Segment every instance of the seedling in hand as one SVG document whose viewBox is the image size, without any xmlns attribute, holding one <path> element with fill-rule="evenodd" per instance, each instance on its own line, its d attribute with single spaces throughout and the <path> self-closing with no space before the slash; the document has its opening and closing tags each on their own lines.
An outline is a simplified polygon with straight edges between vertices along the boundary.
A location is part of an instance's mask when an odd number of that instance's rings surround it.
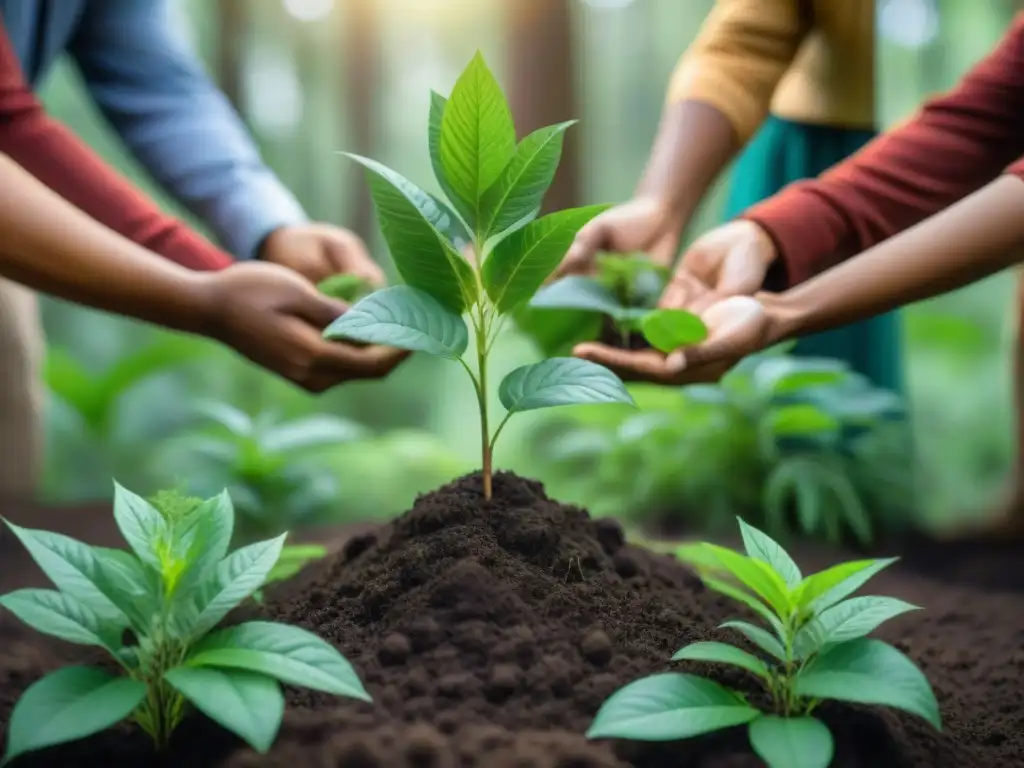
<svg viewBox="0 0 1024 768">
<path fill-rule="evenodd" d="M 528 304 L 530 309 L 551 310 L 572 310 L 602 314 L 609 318 L 619 335 L 621 346 L 628 348 L 633 333 L 640 332 L 652 347 L 667 354 L 679 348 L 699 343 L 707 337 L 707 328 L 698 316 L 684 310 L 670 310 L 653 308 L 666 283 L 668 270 L 655 264 L 643 255 L 620 256 L 600 255 L 597 261 L 597 272 L 594 277 L 572 276 L 560 279 L 540 289 Z"/>
<path fill-rule="evenodd" d="M 484 498 L 491 498 L 493 446 L 511 414 L 560 405 L 591 403 L 633 403 L 622 382 L 606 368 L 576 358 L 553 358 L 514 370 L 499 384 L 498 395 L 507 412 L 492 434 L 488 423 L 488 358 L 504 320 L 534 294 L 561 261 L 579 229 L 607 206 L 593 206 L 564 210 L 538 218 L 540 207 L 560 160 L 564 133 L 572 121 L 539 129 L 518 142 L 506 98 L 479 53 L 457 80 L 449 99 L 432 93 L 428 143 L 434 174 L 451 206 L 379 162 L 354 155 L 347 156 L 365 166 L 381 229 L 404 284 L 380 290 L 359 301 L 324 332 L 327 338 L 382 344 L 457 360 L 472 378 L 480 411 Z M 468 315 L 476 354 L 475 371 L 465 359 L 471 337 L 462 315 Z"/>
<path fill-rule="evenodd" d="M 812 715 L 823 700 L 890 706 L 921 717 L 937 729 L 942 729 L 938 704 L 926 677 L 914 663 L 892 645 L 866 636 L 886 621 L 918 608 L 895 598 L 884 597 L 849 597 L 893 560 L 865 560 L 841 564 L 805 578 L 792 558 L 771 538 L 740 520 L 746 555 L 710 544 L 687 545 L 676 554 L 697 569 L 707 587 L 743 604 L 763 622 L 763 627 L 744 621 L 730 621 L 720 626 L 740 634 L 759 650 L 758 655 L 723 642 L 700 642 L 685 646 L 672 660 L 720 663 L 745 670 L 755 676 L 770 696 L 771 707 L 764 712 L 751 704 L 745 696 L 700 676 L 674 673 L 657 674 L 626 685 L 604 702 L 587 734 L 590 739 L 607 737 L 651 741 L 686 739 L 738 725 L 747 725 L 752 748 L 770 768 L 828 768 L 835 749 L 831 731 Z"/>
<path fill-rule="evenodd" d="M 305 629 L 263 621 L 251 621 L 216 630 L 217 623 L 264 584 L 281 555 L 285 535 L 228 552 L 235 518 L 227 492 L 194 506 L 161 495 L 161 509 L 121 487 L 115 486 L 114 518 L 131 551 L 90 546 L 65 536 L 6 523 L 57 589 L 24 589 L 0 596 L 0 604 L 32 628 L 66 641 L 105 649 L 121 667 L 120 676 L 97 667 L 76 666 L 59 669 L 29 686 L 11 713 L 3 765 L 22 754 L 86 737 L 129 718 L 151 736 L 157 749 L 163 749 L 191 706 L 239 736 L 258 752 L 265 753 L 276 737 L 285 707 L 281 683 L 369 701 L 369 697 L 350 663 L 336 649 Z"/>
</svg>

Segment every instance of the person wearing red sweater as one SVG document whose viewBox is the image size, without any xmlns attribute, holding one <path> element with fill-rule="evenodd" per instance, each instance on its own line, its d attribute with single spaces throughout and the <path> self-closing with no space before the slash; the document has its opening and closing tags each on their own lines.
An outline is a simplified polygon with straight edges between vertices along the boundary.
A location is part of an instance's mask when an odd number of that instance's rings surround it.
<svg viewBox="0 0 1024 768">
<path fill-rule="evenodd" d="M 109 166 L 71 132 L 48 115 L 27 81 L 4 26 L 7 12 L 21 28 L 26 20 L 18 15 L 28 6 L 4 7 L 5 18 L 0 19 L 0 151 L 83 212 L 137 244 L 191 270 L 221 270 L 235 263 L 232 257 L 180 221 L 163 213 L 156 204 Z M 0 495 L 24 496 L 33 493 L 41 462 L 43 392 L 40 375 L 45 346 L 35 294 L 22 285 L 0 278 L 0 386 Z M 269 231 L 257 254 L 262 260 L 290 268 L 314 281 L 336 272 L 357 273 L 373 284 L 383 285 L 384 274 L 369 256 L 363 244 L 352 233 L 324 225 L 304 224 Z M 260 289 L 268 297 L 277 289 L 283 301 L 294 288 L 284 274 L 267 274 Z M 194 186 L 204 181 L 198 171 L 190 178 Z M 221 170 L 229 174 L 232 168 L 225 157 Z"/>
<path fill-rule="evenodd" d="M 699 346 L 665 356 L 651 351 L 627 352 L 596 344 L 581 345 L 574 351 L 581 357 L 610 366 L 625 378 L 671 384 L 716 380 L 743 356 L 786 339 L 832 328 L 965 285 L 1021 261 L 1024 242 L 1024 41 L 1024 14 L 1020 14 L 995 50 L 974 67 L 951 92 L 928 102 L 913 119 L 881 136 L 858 153 L 816 179 L 793 184 L 733 221 L 701 237 L 683 254 L 660 305 L 700 312 L 712 330 L 709 339 Z M 1024 533 L 1024 314 L 1019 313 L 1015 368 L 1018 463 L 1007 503 L 994 531 Z"/>
</svg>

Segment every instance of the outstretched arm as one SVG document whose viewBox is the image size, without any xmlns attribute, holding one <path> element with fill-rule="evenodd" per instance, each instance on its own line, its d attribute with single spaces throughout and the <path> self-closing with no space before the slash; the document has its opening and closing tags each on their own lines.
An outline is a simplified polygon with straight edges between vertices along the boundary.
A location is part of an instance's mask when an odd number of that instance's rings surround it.
<svg viewBox="0 0 1024 768">
<path fill-rule="evenodd" d="M 764 122 L 767 116 L 774 91 L 793 60 L 812 24 L 801 11 L 799 0 L 718 0 L 694 42 L 682 57 L 672 77 L 658 134 L 637 195 L 655 196 L 664 200 L 683 227 L 715 179 Z"/>
<path fill-rule="evenodd" d="M 1020 14 L 997 48 L 971 70 L 953 91 L 928 103 L 911 121 L 877 139 L 858 153 L 815 180 L 796 183 L 743 215 L 767 231 L 776 245 L 791 286 L 910 227 L 992 182 L 1024 149 L 1024 16 Z M 887 251 L 897 259 L 902 258 L 900 250 Z"/>
<path fill-rule="evenodd" d="M 223 268 L 231 263 L 230 257 L 182 223 L 164 214 L 129 182 L 114 171 L 63 126 L 49 117 L 26 83 L 5 31 L 0 23 L 0 152 L 7 154 L 38 179 L 92 217 L 139 244 L 187 267 L 206 270 Z"/>
<path fill-rule="evenodd" d="M 206 222 L 236 258 L 254 258 L 266 237 L 276 229 L 305 221 L 305 215 L 297 201 L 262 161 L 250 136 L 227 100 L 210 80 L 197 57 L 175 33 L 168 0 L 89 0 L 70 49 L 97 104 L 139 160 L 156 179 Z"/>
</svg>

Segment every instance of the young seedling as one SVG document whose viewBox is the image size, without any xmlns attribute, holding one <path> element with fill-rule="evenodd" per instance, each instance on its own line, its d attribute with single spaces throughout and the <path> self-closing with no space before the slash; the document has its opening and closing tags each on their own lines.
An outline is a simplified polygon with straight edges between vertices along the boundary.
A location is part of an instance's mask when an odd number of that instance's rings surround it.
<svg viewBox="0 0 1024 768">
<path fill-rule="evenodd" d="M 722 642 L 700 642 L 685 646 L 672 660 L 720 663 L 740 668 L 755 676 L 770 696 L 771 708 L 764 712 L 751 704 L 745 696 L 699 676 L 674 673 L 657 674 L 626 685 L 604 702 L 588 732 L 589 739 L 606 737 L 653 741 L 677 741 L 746 723 L 752 748 L 770 768 L 827 768 L 833 760 L 834 742 L 827 725 L 811 716 L 823 700 L 890 706 L 921 717 L 937 729 L 942 729 L 938 704 L 926 677 L 914 663 L 892 645 L 866 636 L 886 621 L 918 608 L 890 597 L 849 597 L 873 576 L 896 560 L 865 560 L 841 564 L 805 578 L 792 558 L 771 538 L 740 520 L 746 555 L 710 544 L 687 545 L 676 555 L 696 568 L 707 586 L 752 610 L 765 626 L 730 620 L 720 627 L 738 632 L 760 651 L 760 656 Z"/>
<path fill-rule="evenodd" d="M 272 622 L 252 621 L 217 630 L 218 622 L 258 589 L 279 560 L 285 535 L 228 552 L 235 516 L 226 492 L 197 506 L 177 502 L 160 509 L 115 483 L 114 518 L 131 551 L 90 546 L 59 534 L 7 524 L 57 589 L 24 589 L 0 596 L 0 604 L 31 628 L 66 641 L 105 649 L 121 669 L 120 676 L 98 667 L 76 666 L 59 669 L 27 688 L 12 712 L 2 765 L 25 753 L 89 736 L 129 718 L 150 735 L 157 749 L 165 748 L 190 705 L 242 738 L 259 753 L 266 753 L 276 736 L 285 707 L 281 683 L 369 701 L 369 697 L 350 663 L 337 650 L 307 630 Z"/>
<path fill-rule="evenodd" d="M 609 318 L 619 335 L 621 346 L 628 348 L 633 333 L 640 332 L 652 347 L 667 354 L 681 347 L 698 343 L 707 337 L 707 328 L 697 316 L 684 310 L 666 310 L 653 308 L 665 284 L 668 270 L 655 264 L 643 255 L 620 256 L 602 255 L 597 258 L 597 273 L 594 277 L 572 276 L 560 279 L 540 289 L 528 304 L 531 309 L 552 310 L 572 310 L 602 314 Z"/>
<path fill-rule="evenodd" d="M 228 488 L 241 519 L 242 537 L 274 535 L 287 528 L 306 522 L 322 513 L 335 503 L 338 481 L 335 473 L 324 460 L 322 450 L 367 437 L 367 428 L 350 420 L 325 414 L 315 414 L 291 420 L 282 420 L 267 412 L 253 417 L 229 404 L 220 402 L 206 402 L 198 405 L 196 410 L 203 419 L 201 428 L 184 434 L 179 439 L 168 444 L 165 465 L 191 480 L 195 492 L 210 493 L 220 488 Z"/>
<path fill-rule="evenodd" d="M 364 296 L 370 292 L 370 285 L 365 279 L 357 275 L 344 273 L 330 276 L 317 284 L 318 290 L 326 296 L 351 303 Z"/>
<path fill-rule="evenodd" d="M 365 167 L 381 229 L 404 284 L 380 290 L 359 301 L 325 331 L 326 338 L 383 344 L 452 359 L 464 367 L 473 382 L 480 411 L 483 491 L 486 499 L 491 498 L 492 458 L 495 442 L 512 414 L 553 406 L 588 403 L 633 403 L 622 382 L 606 368 L 577 358 L 553 358 L 514 370 L 500 383 L 497 394 L 508 412 L 492 433 L 489 428 L 488 401 L 489 392 L 488 357 L 505 318 L 529 299 L 561 261 L 579 229 L 607 206 L 593 206 L 565 210 L 536 218 L 559 162 L 564 134 L 572 121 L 539 129 L 518 142 L 507 100 L 479 53 L 457 80 L 449 99 L 432 93 L 427 143 L 435 177 L 452 207 L 379 162 L 354 155 L 347 156 Z M 468 315 L 476 354 L 475 370 L 464 359 L 471 339 L 462 315 Z"/>
</svg>

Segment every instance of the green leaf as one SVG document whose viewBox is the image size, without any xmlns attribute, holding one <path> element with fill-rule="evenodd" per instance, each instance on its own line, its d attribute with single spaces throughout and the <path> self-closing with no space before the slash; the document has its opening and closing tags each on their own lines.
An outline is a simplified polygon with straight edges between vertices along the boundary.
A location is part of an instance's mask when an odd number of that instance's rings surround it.
<svg viewBox="0 0 1024 768">
<path fill-rule="evenodd" d="M 541 286 L 563 259 L 580 228 L 608 207 L 603 204 L 586 207 L 562 210 L 531 222 L 498 242 L 484 263 L 482 271 L 483 284 L 492 301 L 500 312 L 508 312 L 529 299 Z"/>
<path fill-rule="evenodd" d="M 433 172 L 443 193 L 450 200 L 455 200 L 456 196 L 445 176 L 440 157 L 440 140 L 442 119 L 447 99 L 432 90 L 428 129 L 428 146 Z M 472 237 L 459 217 L 441 200 L 434 196 L 431 196 L 439 208 L 450 216 L 450 226 L 437 228 L 449 239 L 461 253 L 467 245 L 472 244 Z"/>
<path fill-rule="evenodd" d="M 719 629 L 733 629 L 739 632 L 762 650 L 777 659 L 784 662 L 786 658 L 786 652 L 781 642 L 769 632 L 762 628 L 743 621 L 733 620 L 719 625 Z"/>
<path fill-rule="evenodd" d="M 338 273 L 316 283 L 318 291 L 329 297 L 350 303 L 365 295 L 369 289 L 369 283 L 360 275 L 349 273 Z"/>
<path fill-rule="evenodd" d="M 697 642 L 684 647 L 674 654 L 671 661 L 702 661 L 718 663 L 734 666 L 744 669 L 763 679 L 769 679 L 769 671 L 765 663 L 751 654 L 728 644 L 716 642 Z"/>
<path fill-rule="evenodd" d="M 766 416 L 768 428 L 774 437 L 812 437 L 827 433 L 837 432 L 841 427 L 840 423 L 836 418 L 815 406 L 808 404 L 793 404 L 773 408 Z"/>
<path fill-rule="evenodd" d="M 711 544 L 704 544 L 708 552 L 716 558 L 721 568 L 750 589 L 772 607 L 779 617 L 785 617 L 791 609 L 790 600 L 785 582 L 772 568 L 762 561 L 742 555 L 726 548 Z"/>
<path fill-rule="evenodd" d="M 466 325 L 461 316 L 449 310 L 427 293 L 408 286 L 393 286 L 376 292 L 358 302 L 324 331 L 325 338 L 346 338 L 366 343 L 381 344 L 457 360 L 467 349 L 469 337 Z"/>
<path fill-rule="evenodd" d="M 784 636 L 785 630 L 778 617 L 761 601 L 741 588 L 724 581 L 714 578 L 706 574 L 701 574 L 702 580 L 706 587 L 748 607 L 773 628 L 780 638 Z"/>
<path fill-rule="evenodd" d="M 193 593 L 181 599 L 175 607 L 173 629 L 179 637 L 200 637 L 210 630 L 231 610 L 238 605 L 264 584 L 267 576 L 278 560 L 287 534 L 283 534 L 273 539 L 255 543 L 239 549 L 218 564 L 216 571 L 209 580 L 197 586 Z"/>
<path fill-rule="evenodd" d="M 797 593 L 798 607 L 813 614 L 817 614 L 848 597 L 852 594 L 880 571 L 896 562 L 898 558 L 853 561 L 837 565 L 806 578 Z"/>
<path fill-rule="evenodd" d="M 209 668 L 179 667 L 165 672 L 164 678 L 202 713 L 241 738 L 260 754 L 266 754 L 278 734 L 284 711 L 285 701 L 279 684 L 271 677 L 242 670 L 220 670 Z"/>
<path fill-rule="evenodd" d="M 891 645 L 875 639 L 863 638 L 836 646 L 810 662 L 796 678 L 794 691 L 799 696 L 816 699 L 831 699 L 862 704 L 890 706 L 921 717 L 941 731 L 941 720 L 938 703 L 924 674 L 911 660 Z"/>
<path fill-rule="evenodd" d="M 846 642 L 860 638 L 873 631 L 883 623 L 906 613 L 921 609 L 900 599 L 888 597 L 864 596 L 842 601 L 821 613 L 805 625 L 797 634 L 795 644 L 801 658 L 805 658 L 827 646 Z"/>
<path fill-rule="evenodd" d="M 22 528 L 6 520 L 7 525 L 27 549 L 36 563 L 58 590 L 96 612 L 106 622 L 128 624 L 127 618 L 104 591 L 104 583 L 97 557 L 91 547 L 66 536 L 46 531 Z"/>
<path fill-rule="evenodd" d="M 577 310 L 599 313 L 617 318 L 627 308 L 622 305 L 611 290 L 590 278 L 579 276 L 570 276 L 558 280 L 540 289 L 529 302 L 528 307 L 536 309 L 554 309 Z"/>
<path fill-rule="evenodd" d="M 807 388 L 837 384 L 847 377 L 849 370 L 843 361 L 826 358 L 808 358 L 784 356 L 766 358 L 758 364 L 754 372 L 755 385 L 759 391 L 768 393 L 773 396 L 791 394 Z"/>
<path fill-rule="evenodd" d="M 509 107 L 498 83 L 478 52 L 457 81 L 449 98 L 442 111 L 440 141 L 438 150 L 444 177 L 451 190 L 453 203 L 474 230 L 482 232 L 481 204 L 484 193 L 496 180 L 514 156 L 516 148 L 515 128 Z"/>
<path fill-rule="evenodd" d="M 551 358 L 538 363 L 519 367 L 507 375 L 499 386 L 499 399 L 509 412 L 516 413 L 544 408 L 568 405 L 606 403 L 621 403 L 633 405 L 633 400 L 622 382 L 609 370 L 597 364 L 575 358 Z"/>
<path fill-rule="evenodd" d="M 638 741 L 671 741 L 690 738 L 750 722 L 762 715 L 759 711 L 747 705 L 734 693 L 707 679 L 690 675 L 666 673 L 646 677 L 628 684 L 616 692 L 604 702 L 587 732 L 587 738 L 621 738 Z"/>
<path fill-rule="evenodd" d="M 132 679 L 112 676 L 104 671 L 89 667 L 73 666 L 58 670 L 37 681 L 26 690 L 15 706 L 9 721 L 7 749 L 4 755 L 3 764 L 24 753 L 84 738 L 114 725 L 129 716 L 144 699 L 147 691 L 145 684 Z"/>
<path fill-rule="evenodd" d="M 94 547 L 93 552 L 98 565 L 97 584 L 128 620 L 128 624 L 139 634 L 148 634 L 153 619 L 157 614 L 160 603 L 163 598 L 163 591 L 158 573 L 146 568 L 132 553 L 122 550 Z"/>
<path fill-rule="evenodd" d="M 758 756 L 771 768 L 827 768 L 831 765 L 834 754 L 834 741 L 831 733 L 825 724 L 811 717 L 786 718 L 775 716 L 764 716 L 752 722 L 748 730 L 751 745 Z"/>
<path fill-rule="evenodd" d="M 175 533 L 180 536 L 183 557 L 188 565 L 178 584 L 178 590 L 188 589 L 210 577 L 227 554 L 234 534 L 234 508 L 229 493 L 225 490 L 216 496 L 202 502 L 186 519 Z"/>
<path fill-rule="evenodd" d="M 27 625 L 38 631 L 72 643 L 110 648 L 119 643 L 115 637 L 122 627 L 107 625 L 96 612 L 70 597 L 55 590 L 39 589 L 22 589 L 0 596 L 0 604 Z"/>
<path fill-rule="evenodd" d="M 799 586 L 802 580 L 802 575 L 798 566 L 783 548 L 769 536 L 745 522 L 742 518 L 737 517 L 740 527 L 745 549 L 749 557 L 763 562 L 772 568 L 784 581 L 791 590 Z"/>
<path fill-rule="evenodd" d="M 211 635 L 197 645 L 187 662 L 188 666 L 243 669 L 273 677 L 287 684 L 304 687 L 367 701 L 371 700 L 350 663 L 334 648 L 312 633 L 297 627 L 268 622 L 254 621 L 223 629 Z"/>
<path fill-rule="evenodd" d="M 265 452 L 290 454 L 345 444 L 368 436 L 369 430 L 363 425 L 351 419 L 320 413 L 278 424 L 262 432 L 259 442 Z"/>
<path fill-rule="evenodd" d="M 708 334 L 708 328 L 698 316 L 688 311 L 675 309 L 657 309 L 649 312 L 644 316 L 641 327 L 644 336 L 651 346 L 667 355 L 678 349 L 696 344 L 706 339 Z"/>
<path fill-rule="evenodd" d="M 451 214 L 438 206 L 434 198 L 397 172 L 373 160 L 349 153 L 344 154 L 365 167 L 382 232 L 398 271 L 406 283 L 429 294 L 453 312 L 459 313 L 476 301 L 477 285 L 473 269 L 463 256 L 442 233 L 453 226 Z"/>
<path fill-rule="evenodd" d="M 166 523 L 162 515 L 149 502 L 115 482 L 115 490 L 113 510 L 114 518 L 121 533 L 128 545 L 141 561 L 155 570 L 160 572 L 162 565 L 158 552 L 160 544 L 165 540 L 168 532 Z"/>
<path fill-rule="evenodd" d="M 305 545 L 301 546 L 284 546 L 277 562 L 268 574 L 265 580 L 265 584 L 287 580 L 301 571 L 304 567 L 310 563 L 323 558 L 327 555 L 327 548 L 319 545 Z"/>
<path fill-rule="evenodd" d="M 506 230 L 540 208 L 545 194 L 552 182 L 561 157 L 565 131 L 578 121 L 573 120 L 538 129 L 523 139 L 516 148 L 514 156 L 495 181 L 486 191 L 481 200 L 481 221 L 479 229 L 484 232 L 482 240 Z"/>
</svg>

